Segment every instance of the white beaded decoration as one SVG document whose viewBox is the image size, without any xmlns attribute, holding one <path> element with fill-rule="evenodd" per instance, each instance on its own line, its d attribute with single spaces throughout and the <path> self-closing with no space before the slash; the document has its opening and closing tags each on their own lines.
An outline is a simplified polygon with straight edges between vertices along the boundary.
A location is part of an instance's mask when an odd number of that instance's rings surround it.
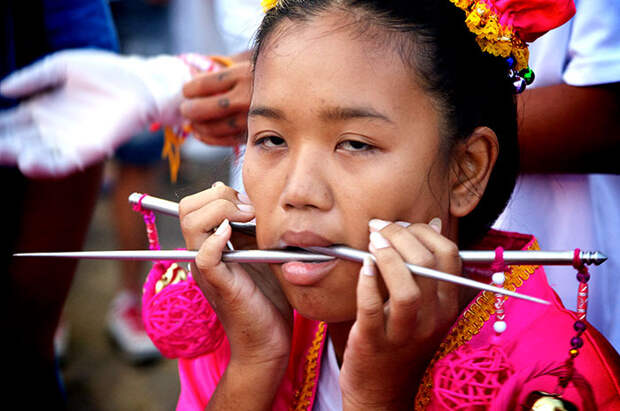
<svg viewBox="0 0 620 411">
<path fill-rule="evenodd" d="M 504 332 L 506 330 L 507 326 L 505 321 L 495 321 L 495 324 L 494 322 L 493 327 L 496 333 L 500 334 Z"/>
<path fill-rule="evenodd" d="M 505 281 L 505 274 L 502 272 L 497 272 L 492 275 L 492 279 L 493 283 L 497 285 L 498 287 L 502 287 Z"/>
<path fill-rule="evenodd" d="M 495 294 L 495 302 L 494 306 L 496 310 L 496 319 L 493 325 L 494 330 L 497 334 L 501 334 L 506 330 L 507 326 L 505 320 L 504 322 L 505 314 L 503 307 L 504 301 L 504 296 L 500 294 Z M 502 272 L 497 272 L 492 275 L 492 280 L 494 284 L 499 287 L 503 287 L 505 280 L 505 274 Z"/>
</svg>

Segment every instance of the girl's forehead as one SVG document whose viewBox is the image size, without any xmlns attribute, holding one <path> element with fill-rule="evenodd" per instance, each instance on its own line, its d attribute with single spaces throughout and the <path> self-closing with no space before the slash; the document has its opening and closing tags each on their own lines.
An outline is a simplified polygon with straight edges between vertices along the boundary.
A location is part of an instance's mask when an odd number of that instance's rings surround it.
<svg viewBox="0 0 620 411">
<path fill-rule="evenodd" d="M 266 57 L 293 55 L 297 53 L 306 53 L 317 51 L 328 54 L 333 53 L 345 65 L 347 59 L 357 52 L 362 51 L 362 56 L 369 60 L 374 59 L 382 59 L 386 65 L 404 65 L 404 61 L 399 51 L 404 50 L 405 35 L 397 35 L 376 24 L 364 23 L 351 12 L 337 11 L 331 14 L 327 13 L 302 20 L 292 20 L 286 19 L 280 22 L 268 36 L 263 43 L 257 60 Z"/>
<path fill-rule="evenodd" d="M 318 18 L 296 25 L 292 22 L 285 22 L 288 26 L 274 33 L 261 50 L 257 58 L 252 106 L 278 106 L 285 111 L 310 105 L 332 106 L 350 108 L 371 107 L 394 120 L 405 107 L 410 107 L 414 100 L 416 107 L 414 112 L 409 111 L 408 116 L 415 115 L 428 98 L 423 89 L 419 87 L 410 67 L 405 65 L 400 55 L 391 47 L 380 47 L 367 36 L 361 36 L 351 31 L 343 21 L 329 17 L 325 19 Z"/>
</svg>

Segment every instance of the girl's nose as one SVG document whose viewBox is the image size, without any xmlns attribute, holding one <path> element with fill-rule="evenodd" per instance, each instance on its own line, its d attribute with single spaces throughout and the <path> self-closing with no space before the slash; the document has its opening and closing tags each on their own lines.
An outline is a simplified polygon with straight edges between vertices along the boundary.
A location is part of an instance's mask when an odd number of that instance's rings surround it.
<svg viewBox="0 0 620 411">
<path fill-rule="evenodd" d="M 329 162 L 325 155 L 315 151 L 315 152 L 308 150 L 290 157 L 284 189 L 281 198 L 281 203 L 284 208 L 293 209 L 299 209 L 310 208 L 322 210 L 327 210 L 332 207 L 333 198 L 329 181 L 330 175 Z"/>
</svg>

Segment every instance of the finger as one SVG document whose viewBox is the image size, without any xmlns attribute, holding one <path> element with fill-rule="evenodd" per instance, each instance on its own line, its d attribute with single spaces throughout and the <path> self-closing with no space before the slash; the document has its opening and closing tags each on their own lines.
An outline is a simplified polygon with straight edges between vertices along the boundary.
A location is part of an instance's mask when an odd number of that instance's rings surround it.
<svg viewBox="0 0 620 411">
<path fill-rule="evenodd" d="M 435 256 L 434 261 L 434 268 L 440 271 L 455 274 L 460 274 L 462 263 L 457 245 L 448 238 L 443 236 L 430 224 L 412 224 L 407 230 L 416 237 L 421 244 Z M 440 225 L 438 229 L 440 230 Z"/>
<path fill-rule="evenodd" d="M 232 188 L 227 186 L 223 183 L 218 181 L 214 183 L 209 189 L 184 197 L 179 203 L 179 217 L 182 218 L 192 212 L 193 212 L 218 199 L 224 199 L 236 204 L 251 204 L 250 199 L 244 194 L 238 192 Z"/>
<path fill-rule="evenodd" d="M 17 127 L 34 127 L 32 115 L 31 111 L 22 105 L 15 108 L 3 111 L 0 111 L 0 133 L 4 135 L 12 130 Z"/>
<path fill-rule="evenodd" d="M 199 97 L 185 100 L 181 103 L 180 110 L 181 115 L 190 121 L 206 121 L 226 118 L 236 114 L 244 108 L 242 104 L 238 101 L 230 93 L 226 93 L 207 97 Z"/>
<path fill-rule="evenodd" d="M 203 121 L 196 121 L 192 122 L 192 130 L 202 135 L 211 137 L 216 139 L 220 137 L 224 137 L 232 135 L 241 135 L 245 133 L 247 129 L 247 112 L 243 111 L 244 112 L 235 113 L 227 117 L 213 120 Z"/>
<path fill-rule="evenodd" d="M 188 82 L 183 87 L 183 95 L 187 98 L 192 98 L 222 93 L 232 88 L 238 80 L 239 68 L 234 66 L 232 66 L 216 72 L 204 73 L 198 75 Z"/>
<path fill-rule="evenodd" d="M 197 127 L 192 127 L 193 135 L 196 139 L 206 144 L 215 146 L 226 147 L 234 147 L 240 145 L 245 144 L 247 137 L 245 133 L 241 134 L 230 134 L 225 136 L 217 137 L 213 137 L 207 134 L 203 134 L 200 130 L 200 125 Z"/>
<path fill-rule="evenodd" d="M 13 73 L 3 80 L 0 84 L 0 94 L 13 98 L 24 97 L 61 84 L 66 81 L 66 66 L 65 62 L 60 55 L 53 55 L 47 57 L 41 61 L 24 68 Z"/>
<path fill-rule="evenodd" d="M 409 231 L 435 256 L 435 269 L 444 272 L 459 275 L 462 273 L 462 260 L 460 259 L 458 247 L 455 243 L 440 234 L 441 230 L 441 222 L 434 219 L 428 224 L 416 224 L 409 227 Z M 449 307 L 455 306 L 455 302 L 458 301 L 458 285 L 440 280 L 437 284 L 437 294 L 439 299 L 438 303 L 441 308 L 447 311 Z"/>
<path fill-rule="evenodd" d="M 195 280 L 208 298 L 211 301 L 215 295 L 223 297 L 230 295 L 234 277 L 225 263 L 221 261 L 222 252 L 230 238 L 232 231 L 228 220 L 224 219 L 220 224 L 212 236 L 206 238 L 200 247 L 194 263 L 196 270 Z"/>
<path fill-rule="evenodd" d="M 358 281 L 357 290 L 357 316 L 356 321 L 357 327 L 362 334 L 369 336 L 379 336 L 385 333 L 384 303 L 380 292 L 376 266 L 371 257 L 366 257 L 363 262 Z"/>
<path fill-rule="evenodd" d="M 217 199 L 201 208 L 184 216 L 181 222 L 181 229 L 188 249 L 198 249 L 202 243 L 210 234 L 215 227 L 225 218 L 229 220 L 236 221 L 247 222 L 254 218 L 254 208 L 250 205 L 236 205 L 227 200 L 221 199 Z"/>
<path fill-rule="evenodd" d="M 381 233 L 402 257 L 404 261 L 416 265 L 432 268 L 436 268 L 436 257 L 414 234 L 409 228 L 404 228 L 404 224 L 391 224 L 386 221 L 376 219 L 369 221 L 369 227 L 371 231 L 377 231 L 381 230 Z M 414 278 L 422 293 L 422 305 L 429 298 L 435 295 L 437 287 L 437 280 L 419 276 L 415 276 Z"/>
<path fill-rule="evenodd" d="M 372 232 L 370 236 L 370 245 L 369 249 L 374 256 L 379 270 L 386 285 L 389 296 L 388 303 L 389 314 L 386 321 L 386 335 L 396 343 L 406 341 L 415 330 L 417 323 L 417 317 L 424 298 L 423 293 L 417 281 L 406 266 L 402 257 L 390 243 L 378 232 Z"/>
</svg>

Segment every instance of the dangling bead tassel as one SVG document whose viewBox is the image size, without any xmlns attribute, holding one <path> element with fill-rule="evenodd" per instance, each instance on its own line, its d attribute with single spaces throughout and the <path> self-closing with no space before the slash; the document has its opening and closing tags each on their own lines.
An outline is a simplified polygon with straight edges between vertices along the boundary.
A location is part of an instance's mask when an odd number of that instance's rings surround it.
<svg viewBox="0 0 620 411">
<path fill-rule="evenodd" d="M 507 298 L 501 294 L 496 293 L 494 306 L 495 310 L 495 321 L 493 326 L 496 333 L 496 342 L 499 342 L 500 337 L 507 327 L 505 319 L 504 303 Z M 495 272 L 492 277 L 492 280 L 495 286 L 503 288 L 505 280 L 505 271 L 507 267 L 503 257 L 503 247 L 496 247 L 496 257 L 492 267 Z"/>
<path fill-rule="evenodd" d="M 501 343 L 501 336 L 507 329 L 505 318 L 504 306 L 505 298 L 500 294 L 495 294 L 495 321 L 493 325 L 495 333 L 489 345 L 474 350 L 470 344 L 464 344 L 437 362 L 433 383 L 433 399 L 441 409 L 452 410 L 485 409 L 494 399 L 504 383 L 514 374 L 514 368 L 509 361 Z M 507 268 L 503 256 L 503 248 L 496 248 L 496 258 L 492 266 L 493 273 L 493 281 L 498 287 L 503 287 L 505 280 L 504 272 Z"/>
<path fill-rule="evenodd" d="M 145 210 L 142 206 L 142 201 L 148 194 L 143 194 L 140 198 L 138 202 L 133 206 L 134 211 L 139 212 L 143 214 L 143 218 L 145 223 L 148 241 L 150 250 L 160 250 L 160 246 L 159 241 L 157 228 L 155 222 L 155 215 L 153 211 L 149 210 Z"/>
<path fill-rule="evenodd" d="M 576 369 L 575 360 L 579 353 L 579 349 L 583 346 L 582 334 L 586 331 L 587 326 L 585 321 L 587 313 L 588 293 L 588 281 L 590 277 L 587 266 L 580 260 L 580 249 L 574 251 L 573 265 L 578 272 L 576 277 L 579 283 L 577 298 L 577 312 L 578 318 L 573 325 L 576 335 L 570 339 L 569 357 L 563 362 L 557 362 L 549 364 L 542 368 L 523 369 L 506 383 L 492 407 L 490 411 L 500 411 L 518 409 L 528 410 L 551 409 L 578 410 L 577 405 L 561 397 L 570 383 L 579 391 L 584 411 L 596 409 L 592 387 L 588 382 Z M 533 391 L 529 393 L 522 404 L 518 404 L 522 389 L 526 382 L 539 378 L 545 376 L 553 376 L 558 378 L 558 384 L 553 393 L 538 391 Z"/>
</svg>

